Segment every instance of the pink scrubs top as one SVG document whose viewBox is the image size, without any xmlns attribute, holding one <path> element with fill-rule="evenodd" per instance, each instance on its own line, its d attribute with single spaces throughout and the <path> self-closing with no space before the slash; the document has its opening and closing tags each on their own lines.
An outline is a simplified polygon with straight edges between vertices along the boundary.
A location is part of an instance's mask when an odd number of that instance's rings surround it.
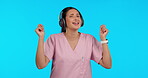
<svg viewBox="0 0 148 78">
<path fill-rule="evenodd" d="M 91 68 L 90 61 L 90 60 L 94 60 L 96 63 L 100 63 L 99 62 L 102 57 L 102 46 L 92 35 L 81 33 L 79 39 L 79 40 L 74 50 L 72 49 L 65 36 L 63 32 L 62 33 L 54 34 L 50 35 L 50 36 L 44 44 L 44 52 L 45 56 L 47 56 L 49 60 L 53 60 L 52 65 L 52 70 L 50 78 L 92 78 Z"/>
</svg>

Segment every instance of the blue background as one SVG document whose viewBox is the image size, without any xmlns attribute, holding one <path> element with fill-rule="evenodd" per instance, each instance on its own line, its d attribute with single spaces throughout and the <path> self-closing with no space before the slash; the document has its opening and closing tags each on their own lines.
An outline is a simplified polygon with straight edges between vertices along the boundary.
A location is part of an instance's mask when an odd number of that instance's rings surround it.
<svg viewBox="0 0 148 78">
<path fill-rule="evenodd" d="M 45 29 L 45 41 L 51 34 L 60 33 L 61 29 L 58 23 L 58 17 L 61 10 L 66 7 L 72 6 L 78 9 L 82 14 L 85 21 L 85 25 L 78 31 L 90 34 L 96 37 L 100 42 L 99 35 L 99 28 L 101 24 L 105 24 L 109 31 L 107 38 L 109 39 L 109 48 L 111 53 L 112 59 L 113 64 L 112 69 L 106 69 L 102 67 L 93 61 L 91 61 L 92 70 L 92 74 L 93 78 L 109 78 L 107 77 L 114 78 L 148 78 L 147 72 L 148 68 L 148 51 L 147 47 L 148 41 L 148 34 L 147 36 L 148 30 L 148 0 L 0 0 L 0 78 L 49 78 L 51 71 L 51 61 L 46 68 L 40 70 L 36 68 L 35 61 L 36 52 L 38 41 L 38 37 L 34 30 L 35 30 L 38 24 L 43 24 Z"/>
</svg>

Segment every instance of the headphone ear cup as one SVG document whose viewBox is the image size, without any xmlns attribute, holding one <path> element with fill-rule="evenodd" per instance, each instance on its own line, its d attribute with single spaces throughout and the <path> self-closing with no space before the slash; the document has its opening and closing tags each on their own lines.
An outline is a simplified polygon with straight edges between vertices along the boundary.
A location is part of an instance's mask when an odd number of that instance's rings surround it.
<svg viewBox="0 0 148 78">
<path fill-rule="evenodd" d="M 65 26 L 65 21 L 62 17 L 62 19 L 60 19 L 59 24 L 62 28 L 63 27 Z"/>
</svg>

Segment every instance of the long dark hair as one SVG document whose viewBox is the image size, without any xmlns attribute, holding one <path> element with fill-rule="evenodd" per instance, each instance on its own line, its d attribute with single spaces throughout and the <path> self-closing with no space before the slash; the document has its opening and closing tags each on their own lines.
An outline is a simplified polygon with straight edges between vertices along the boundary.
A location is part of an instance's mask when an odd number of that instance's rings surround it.
<svg viewBox="0 0 148 78">
<path fill-rule="evenodd" d="M 82 15 L 81 14 L 76 8 L 72 7 L 68 7 L 64 8 L 60 13 L 60 17 L 59 15 L 60 19 L 59 17 L 59 23 L 62 28 L 61 27 L 61 32 L 66 32 L 66 26 L 67 28 L 66 19 L 66 15 L 69 10 L 73 9 L 77 10 L 80 16 L 82 22 L 81 27 L 84 25 L 84 21 Z"/>
</svg>

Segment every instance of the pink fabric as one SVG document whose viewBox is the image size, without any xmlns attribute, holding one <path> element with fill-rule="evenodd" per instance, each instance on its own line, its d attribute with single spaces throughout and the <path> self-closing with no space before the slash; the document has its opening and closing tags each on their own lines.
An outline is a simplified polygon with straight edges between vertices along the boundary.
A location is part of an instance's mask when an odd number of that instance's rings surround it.
<svg viewBox="0 0 148 78">
<path fill-rule="evenodd" d="M 45 43 L 44 41 L 44 52 L 46 56 L 47 56 L 49 60 L 53 60 L 52 65 L 52 70 L 50 78 L 92 78 L 92 76 L 90 64 L 90 60 L 94 60 L 97 64 L 99 62 L 102 57 L 102 46 L 92 35 L 81 33 L 78 43 L 75 49 L 73 51 L 64 34 L 65 33 L 57 33 L 59 34 L 54 34 L 50 35 L 50 36 Z"/>
</svg>

